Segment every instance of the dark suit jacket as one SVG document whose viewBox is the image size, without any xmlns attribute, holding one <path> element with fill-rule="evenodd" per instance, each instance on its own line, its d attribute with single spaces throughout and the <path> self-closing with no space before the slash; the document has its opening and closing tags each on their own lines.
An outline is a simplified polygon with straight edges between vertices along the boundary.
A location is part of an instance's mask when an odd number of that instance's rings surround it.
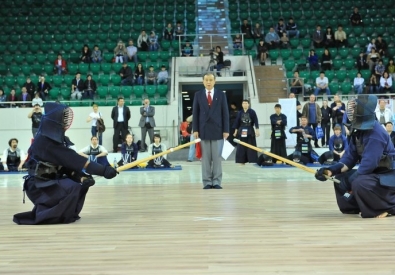
<svg viewBox="0 0 395 275">
<path fill-rule="evenodd" d="M 123 108 L 123 112 L 124 120 L 123 125 L 124 123 L 124 128 L 127 128 L 128 126 L 128 122 L 131 116 L 130 113 L 130 109 L 126 106 L 124 104 Z M 111 117 L 113 120 L 113 126 L 115 129 L 118 122 L 118 106 L 114 106 L 111 113 Z"/>
<path fill-rule="evenodd" d="M 29 94 L 27 94 L 25 102 L 26 103 L 22 103 L 18 105 L 20 106 L 31 106 L 31 102 L 32 100 Z M 23 101 L 23 94 L 22 94 L 20 95 L 19 96 L 18 101 Z"/>
<path fill-rule="evenodd" d="M 209 107 L 206 95 L 206 90 L 204 89 L 197 92 L 194 97 L 193 108 L 193 128 L 194 132 L 199 132 L 199 137 L 203 140 L 218 140 L 223 139 L 223 133 L 229 133 L 229 113 L 227 101 L 225 94 L 221 90 L 214 89 L 214 94 L 211 107 Z"/>
<path fill-rule="evenodd" d="M 44 82 L 44 86 L 42 88 L 41 83 L 42 82 L 38 82 L 37 87 L 37 91 L 39 92 L 43 91 L 42 92 L 46 90 L 48 90 L 48 91 L 52 89 L 52 87 L 46 82 Z"/>
<path fill-rule="evenodd" d="M 71 84 L 74 85 L 74 89 L 75 91 L 77 87 L 79 92 L 84 91 L 85 83 L 86 82 L 82 79 L 79 80 L 78 84 L 77 86 L 77 81 L 75 77 L 74 79 L 73 79 Z"/>
<path fill-rule="evenodd" d="M 141 127 L 145 127 L 146 119 L 148 117 L 151 127 L 155 127 L 156 126 L 154 118 L 155 112 L 155 107 L 149 105 L 148 112 L 145 113 L 145 115 L 144 116 L 145 109 L 145 107 L 140 107 L 140 111 L 141 117 L 139 122 L 139 126 Z"/>
</svg>

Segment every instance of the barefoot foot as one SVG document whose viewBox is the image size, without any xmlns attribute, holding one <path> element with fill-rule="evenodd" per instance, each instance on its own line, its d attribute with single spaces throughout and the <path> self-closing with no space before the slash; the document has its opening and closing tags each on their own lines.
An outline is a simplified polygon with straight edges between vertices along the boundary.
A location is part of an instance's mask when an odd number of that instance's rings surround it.
<svg viewBox="0 0 395 275">
<path fill-rule="evenodd" d="M 385 212 L 377 216 L 375 217 L 377 218 L 384 218 L 388 216 L 390 214 L 387 212 Z"/>
</svg>

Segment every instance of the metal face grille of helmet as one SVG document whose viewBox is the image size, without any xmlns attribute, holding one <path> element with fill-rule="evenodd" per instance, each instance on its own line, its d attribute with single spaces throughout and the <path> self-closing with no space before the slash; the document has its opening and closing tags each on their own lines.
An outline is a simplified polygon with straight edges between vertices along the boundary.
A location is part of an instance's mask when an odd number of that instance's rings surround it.
<svg viewBox="0 0 395 275">
<path fill-rule="evenodd" d="M 63 119 L 64 129 L 65 131 L 69 129 L 71 127 L 73 120 L 74 115 L 72 109 L 68 107 L 69 108 L 64 109 L 63 114 Z"/>
<path fill-rule="evenodd" d="M 346 109 L 347 116 L 351 123 L 352 122 L 353 122 L 356 117 L 355 110 L 356 112 L 357 103 L 355 99 L 355 97 L 347 102 L 347 111 Z"/>
</svg>

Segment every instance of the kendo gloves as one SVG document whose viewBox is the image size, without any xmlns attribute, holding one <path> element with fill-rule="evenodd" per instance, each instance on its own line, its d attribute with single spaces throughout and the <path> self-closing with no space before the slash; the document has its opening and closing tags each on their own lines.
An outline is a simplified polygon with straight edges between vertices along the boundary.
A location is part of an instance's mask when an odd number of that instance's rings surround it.
<svg viewBox="0 0 395 275">
<path fill-rule="evenodd" d="M 328 167 L 323 167 L 316 171 L 315 178 L 318 180 L 322 181 L 326 181 L 328 179 L 324 176 L 327 175 L 327 171 L 331 171 L 332 175 L 333 176 L 334 176 L 341 173 L 341 170 L 345 164 L 339 163 L 336 164 Z"/>
<path fill-rule="evenodd" d="M 103 176 L 107 179 L 111 179 L 115 177 L 118 173 L 113 167 L 109 166 L 104 166 L 100 164 L 94 162 L 90 162 L 87 167 L 86 170 L 87 173 L 96 175 Z"/>
</svg>

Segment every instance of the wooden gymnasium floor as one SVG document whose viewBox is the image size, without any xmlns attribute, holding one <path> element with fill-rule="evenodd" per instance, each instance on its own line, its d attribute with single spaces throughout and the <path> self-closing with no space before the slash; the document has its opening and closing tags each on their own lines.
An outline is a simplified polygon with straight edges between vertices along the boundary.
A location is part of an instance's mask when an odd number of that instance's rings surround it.
<svg viewBox="0 0 395 275">
<path fill-rule="evenodd" d="M 320 183 L 314 180 L 313 176 L 295 168 L 281 169 L 261 169 L 247 164 L 244 168 L 229 161 L 224 163 L 224 190 L 203 190 L 200 181 L 200 163 L 182 163 L 183 171 L 125 172 L 109 182 L 101 178 L 89 192 L 79 222 L 67 225 L 35 226 L 19 226 L 12 223 L 13 213 L 31 210 L 31 202 L 22 205 L 21 175 L 0 175 L 0 274 L 79 275 L 156 274 L 160 275 L 187 274 L 238 274 L 395 274 L 395 218 L 375 219 L 362 219 L 355 215 L 343 215 L 338 211 L 331 182 Z"/>
</svg>

